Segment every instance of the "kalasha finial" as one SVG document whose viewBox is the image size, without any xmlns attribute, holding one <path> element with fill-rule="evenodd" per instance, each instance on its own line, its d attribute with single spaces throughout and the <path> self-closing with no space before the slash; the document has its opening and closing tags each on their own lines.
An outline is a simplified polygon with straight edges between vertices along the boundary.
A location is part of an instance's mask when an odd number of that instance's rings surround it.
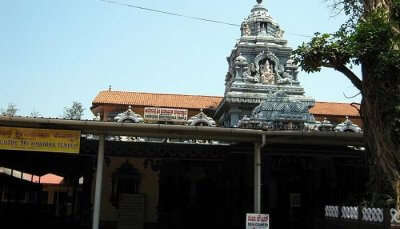
<svg viewBox="0 0 400 229">
<path fill-rule="evenodd" d="M 262 0 L 257 0 L 257 3 L 260 4 L 262 3 Z"/>
</svg>

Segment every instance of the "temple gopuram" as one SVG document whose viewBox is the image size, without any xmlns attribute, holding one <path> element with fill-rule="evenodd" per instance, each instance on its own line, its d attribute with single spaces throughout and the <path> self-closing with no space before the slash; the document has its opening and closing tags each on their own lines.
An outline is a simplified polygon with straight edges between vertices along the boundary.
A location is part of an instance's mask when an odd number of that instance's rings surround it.
<svg viewBox="0 0 400 229">
<path fill-rule="evenodd" d="M 129 92 L 109 90 L 100 92 L 94 99 L 92 103 L 91 111 L 104 121 L 113 121 L 116 115 L 125 111 L 130 105 L 132 111 L 144 118 L 144 122 L 149 123 L 179 124 L 184 125 L 186 120 L 203 110 L 216 121 L 219 127 L 232 128 L 243 128 L 273 130 L 289 130 L 320 129 L 321 123 L 329 121 L 336 125 L 353 120 L 355 125 L 362 126 L 357 106 L 352 104 L 315 102 L 313 98 L 305 96 L 305 92 L 298 79 L 298 68 L 290 58 L 292 51 L 284 37 L 284 32 L 260 1 L 252 9 L 250 14 L 241 24 L 241 35 L 227 59 L 229 69 L 225 78 L 225 92 L 223 97 L 149 93 L 141 92 Z M 153 114 L 158 112 L 171 113 L 180 112 L 184 115 L 177 119 L 174 115 L 165 114 L 160 117 Z"/>
<path fill-rule="evenodd" d="M 225 77 L 224 97 L 120 91 L 110 88 L 99 92 L 93 100 L 91 110 L 95 118 L 91 120 L 73 120 L 0 116 L 0 216 L 5 223 L 16 226 L 22 216 L 32 226 L 44 228 L 64 227 L 103 229 L 154 229 L 221 228 L 238 229 L 245 228 L 246 213 L 262 213 L 270 215 L 270 227 L 274 229 L 323 229 L 324 205 L 344 203 L 356 203 L 363 192 L 368 178 L 368 150 L 365 146 L 358 106 L 353 104 L 321 102 L 307 96 L 298 79 L 298 68 L 290 58 L 292 50 L 284 38 L 284 33 L 262 2 L 258 0 L 241 26 L 241 35 L 227 58 L 228 71 Z M 52 173 L 61 178 L 57 184 L 41 183 L 40 178 Z"/>
</svg>

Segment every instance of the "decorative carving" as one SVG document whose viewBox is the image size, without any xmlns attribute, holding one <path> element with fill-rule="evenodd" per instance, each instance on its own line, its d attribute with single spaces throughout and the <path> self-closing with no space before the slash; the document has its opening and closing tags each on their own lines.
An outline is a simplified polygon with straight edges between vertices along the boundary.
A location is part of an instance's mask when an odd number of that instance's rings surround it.
<svg viewBox="0 0 400 229">
<path fill-rule="evenodd" d="M 265 59 L 265 63 L 260 65 L 260 68 L 261 82 L 265 84 L 275 84 L 275 74 L 273 68 L 274 68 L 273 63 L 272 65 L 268 59 Z"/>
<path fill-rule="evenodd" d="M 282 39 L 285 31 L 281 29 L 278 28 L 278 29 L 275 34 L 275 37 L 281 39 Z"/>
<path fill-rule="evenodd" d="M 325 206 L 325 217 L 338 218 L 339 216 L 339 207 L 337 206 L 333 206 L 327 205 L 329 206 Z"/>
<path fill-rule="evenodd" d="M 137 114 L 134 112 L 133 111 L 130 105 L 129 104 L 128 110 L 124 112 L 120 113 L 115 117 L 114 118 L 115 121 L 122 123 L 142 123 L 145 121 L 144 120 L 141 115 Z M 139 137 L 125 136 L 112 136 L 111 138 L 112 140 L 121 141 L 125 141 L 140 142 L 144 141 L 144 139 Z"/>
<path fill-rule="evenodd" d="M 259 83 L 260 80 L 259 79 L 258 75 L 256 75 L 252 76 L 252 73 L 249 69 L 247 72 L 246 70 L 243 74 L 243 78 L 246 82 L 255 83 Z"/>
<path fill-rule="evenodd" d="M 229 72 L 227 72 L 225 79 L 226 84 L 232 80 L 232 74 Z"/>
<path fill-rule="evenodd" d="M 358 207 L 351 207 L 343 206 L 341 209 L 341 218 L 353 220 L 357 220 L 358 218 Z"/>
<path fill-rule="evenodd" d="M 299 100 L 298 99 L 289 97 L 285 91 L 279 91 L 272 95 L 271 95 L 262 102 L 253 110 L 250 118 L 246 116 L 241 120 L 239 121 L 238 126 L 242 128 L 262 129 L 269 130 L 299 130 L 304 129 L 306 123 L 314 121 L 314 117 L 309 112 L 309 108 L 313 106 L 313 103 L 311 103 Z"/>
<path fill-rule="evenodd" d="M 249 36 L 251 35 L 251 31 L 249 26 L 247 22 L 245 21 L 244 21 L 241 26 L 241 36 Z"/>
<path fill-rule="evenodd" d="M 282 75 L 282 78 L 277 81 L 277 84 L 291 84 L 297 81 L 293 80 L 293 78 L 289 71 L 290 70 L 285 70 Z"/>
<path fill-rule="evenodd" d="M 194 126 L 207 126 L 212 127 L 216 126 L 216 122 L 210 117 L 207 116 L 203 111 L 203 109 L 200 110 L 202 111 L 198 114 L 192 117 L 187 121 L 187 125 Z"/>
<path fill-rule="evenodd" d="M 334 127 L 334 126 L 325 116 L 324 120 L 317 125 L 317 129 L 320 131 L 332 131 Z"/>
<path fill-rule="evenodd" d="M 341 217 L 341 218 L 349 220 L 358 220 L 359 218 L 359 208 L 354 206 L 344 206 L 340 208 L 340 212 L 338 206 L 331 206 L 327 205 L 329 206 L 325 206 L 325 217 L 338 218 L 340 213 Z M 384 210 L 381 208 L 362 208 L 361 211 L 362 215 L 361 216 L 361 220 L 366 222 L 377 223 L 383 223 L 384 221 Z M 400 214 L 395 209 L 391 209 L 390 211 L 391 217 L 391 224 L 400 223 Z"/>
<path fill-rule="evenodd" d="M 280 79 L 279 73 L 282 72 L 280 68 L 281 68 L 279 58 L 276 57 L 271 51 L 267 50 L 266 52 L 264 51 L 260 52 L 255 58 L 254 61 L 257 72 L 261 75 L 262 82 L 265 84 L 275 84 L 276 81 Z"/>
<path fill-rule="evenodd" d="M 346 120 L 343 122 L 337 125 L 334 129 L 335 131 L 340 132 L 350 132 L 361 133 L 362 131 L 362 129 L 357 125 L 353 124 L 353 122 L 348 118 L 350 117 L 346 116 Z"/>
<path fill-rule="evenodd" d="M 241 25 L 241 36 L 228 58 L 229 67 L 229 71 L 231 75 L 227 75 L 226 79 L 224 100 L 220 106 L 227 109 L 221 109 L 216 114 L 221 123 L 227 127 L 238 127 L 238 121 L 237 115 L 239 110 L 239 115 L 249 114 L 254 108 L 259 103 L 265 99 L 274 101 L 273 94 L 280 90 L 285 91 L 289 97 L 309 105 L 313 106 L 314 100 L 305 96 L 304 91 L 297 79 L 297 67 L 290 58 L 291 48 L 287 47 L 287 41 L 283 39 L 284 32 L 269 14 L 267 9 L 261 4 L 258 4 L 253 7 L 249 16 L 245 18 Z M 265 129 L 284 128 L 294 129 L 298 128 L 302 128 L 304 124 L 298 124 L 301 122 L 287 122 L 293 114 L 287 114 L 283 121 L 257 121 L 255 116 L 247 117 L 251 120 L 242 119 L 242 124 L 247 127 L 253 127 Z M 284 116 L 279 109 L 275 113 L 282 117 Z M 271 115 L 274 112 L 268 111 Z"/>
<path fill-rule="evenodd" d="M 394 224 L 400 224 L 400 210 L 397 210 L 393 208 L 390 210 L 391 218 L 391 223 Z"/>
<path fill-rule="evenodd" d="M 383 210 L 384 209 L 378 208 L 363 208 L 362 211 L 362 220 L 364 221 L 378 223 L 382 223 L 384 219 Z"/>
<path fill-rule="evenodd" d="M 247 66 L 248 64 L 247 59 L 243 56 L 240 54 L 235 58 L 235 65 L 240 66 Z"/>
<path fill-rule="evenodd" d="M 124 112 L 118 114 L 114 119 L 115 120 L 118 122 L 125 123 L 140 123 L 144 122 L 144 119 L 140 116 L 142 115 L 137 114 L 131 110 L 133 109 L 131 107 L 129 104 L 128 110 Z"/>
</svg>

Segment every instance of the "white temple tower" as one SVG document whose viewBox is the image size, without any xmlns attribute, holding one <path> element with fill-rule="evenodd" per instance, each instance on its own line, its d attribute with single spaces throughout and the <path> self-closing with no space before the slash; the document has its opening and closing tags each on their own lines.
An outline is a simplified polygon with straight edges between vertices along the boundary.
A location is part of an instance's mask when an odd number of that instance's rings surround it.
<svg viewBox="0 0 400 229">
<path fill-rule="evenodd" d="M 225 81 L 225 92 L 224 99 L 218 107 L 216 112 L 215 117 L 220 126 L 231 127 L 237 127 L 240 120 L 246 116 L 251 116 L 253 109 L 265 100 L 276 100 L 274 94 L 284 95 L 292 101 L 296 101 L 307 108 L 311 108 L 314 104 L 314 99 L 305 96 L 304 91 L 297 78 L 298 71 L 296 66 L 290 58 L 293 49 L 287 46 L 287 41 L 283 37 L 284 32 L 269 14 L 267 9 L 263 5 L 261 0 L 257 0 L 257 4 L 252 9 L 250 14 L 243 22 L 241 26 L 241 35 L 227 60 L 229 66 Z"/>
</svg>

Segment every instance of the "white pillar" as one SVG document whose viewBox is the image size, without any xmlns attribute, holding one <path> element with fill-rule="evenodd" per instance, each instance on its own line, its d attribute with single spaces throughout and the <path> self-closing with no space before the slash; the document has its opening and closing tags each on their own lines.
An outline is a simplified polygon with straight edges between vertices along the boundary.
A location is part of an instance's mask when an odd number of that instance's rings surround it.
<svg viewBox="0 0 400 229">
<path fill-rule="evenodd" d="M 255 143 L 254 154 L 254 213 L 261 213 L 261 144 L 259 143 Z"/>
<path fill-rule="evenodd" d="M 101 197 L 102 186 L 103 172 L 104 152 L 104 143 L 105 139 L 104 135 L 100 135 L 99 138 L 98 154 L 97 159 L 96 175 L 95 194 L 94 202 L 93 219 L 93 224 L 92 229 L 98 229 L 99 227 L 100 217 Z"/>
</svg>

